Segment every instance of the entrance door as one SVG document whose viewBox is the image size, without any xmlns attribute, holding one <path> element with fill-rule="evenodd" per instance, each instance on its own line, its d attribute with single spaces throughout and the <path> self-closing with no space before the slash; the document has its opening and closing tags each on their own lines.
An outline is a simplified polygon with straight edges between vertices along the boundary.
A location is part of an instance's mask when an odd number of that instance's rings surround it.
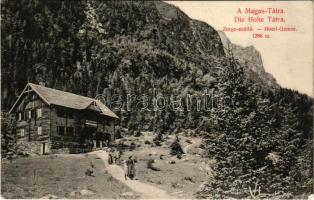
<svg viewBox="0 0 314 200">
<path fill-rule="evenodd" d="M 103 133 L 99 132 L 96 132 L 95 136 L 96 144 L 97 148 L 102 148 L 103 144 L 102 146 L 103 140 Z"/>
<path fill-rule="evenodd" d="M 46 151 L 46 143 L 42 143 L 41 146 L 41 155 L 45 155 Z"/>
<path fill-rule="evenodd" d="M 95 133 L 97 129 L 93 127 L 87 127 L 83 128 L 80 132 L 80 142 L 81 144 L 85 143 L 86 140 L 90 140 L 92 141 L 94 139 L 93 136 Z"/>
</svg>

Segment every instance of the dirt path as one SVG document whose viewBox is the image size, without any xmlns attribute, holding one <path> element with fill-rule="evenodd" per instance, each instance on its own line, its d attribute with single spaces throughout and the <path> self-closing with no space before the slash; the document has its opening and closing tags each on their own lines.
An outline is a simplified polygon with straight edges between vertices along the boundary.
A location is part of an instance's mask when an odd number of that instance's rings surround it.
<svg viewBox="0 0 314 200">
<path fill-rule="evenodd" d="M 125 180 L 124 173 L 123 169 L 120 167 L 116 165 L 108 165 L 108 153 L 104 151 L 95 151 L 91 154 L 96 154 L 98 157 L 102 159 L 105 165 L 105 168 L 108 172 L 110 174 L 116 179 L 120 181 L 136 192 L 142 194 L 141 197 L 143 199 L 172 199 L 177 197 L 171 196 L 165 191 L 151 185 L 144 183 L 141 182 L 137 180 Z"/>
</svg>

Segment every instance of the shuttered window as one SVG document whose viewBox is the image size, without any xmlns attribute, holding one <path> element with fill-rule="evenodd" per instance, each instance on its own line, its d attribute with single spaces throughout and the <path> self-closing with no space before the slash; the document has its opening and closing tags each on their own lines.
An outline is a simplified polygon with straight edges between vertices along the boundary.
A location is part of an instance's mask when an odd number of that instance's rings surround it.
<svg viewBox="0 0 314 200">
<path fill-rule="evenodd" d="M 65 133 L 65 127 L 61 126 L 59 126 L 58 125 L 57 130 L 58 135 L 64 135 Z"/>
<path fill-rule="evenodd" d="M 37 111 L 37 118 L 42 117 L 42 108 L 38 108 Z"/>
<path fill-rule="evenodd" d="M 38 135 L 42 135 L 42 127 L 40 125 L 38 128 Z"/>
<path fill-rule="evenodd" d="M 68 136 L 74 136 L 74 128 L 72 127 L 67 127 L 67 131 L 66 132 Z"/>
<path fill-rule="evenodd" d="M 23 137 L 25 136 L 25 129 L 20 129 L 20 136 Z"/>
<path fill-rule="evenodd" d="M 36 110 L 31 110 L 31 114 L 32 118 L 36 118 Z"/>
</svg>

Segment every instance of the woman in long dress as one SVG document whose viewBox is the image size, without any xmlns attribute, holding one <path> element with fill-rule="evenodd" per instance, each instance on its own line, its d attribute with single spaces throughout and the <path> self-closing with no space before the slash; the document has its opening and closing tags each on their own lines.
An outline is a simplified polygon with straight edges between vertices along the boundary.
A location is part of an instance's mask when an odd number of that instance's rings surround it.
<svg viewBox="0 0 314 200">
<path fill-rule="evenodd" d="M 116 164 L 120 164 L 120 160 L 121 154 L 119 150 L 117 148 L 114 153 L 115 155 L 114 156 L 115 162 Z"/>
<path fill-rule="evenodd" d="M 124 163 L 125 175 L 125 179 L 127 179 L 127 177 L 131 179 L 132 181 L 133 177 L 134 179 L 135 173 L 134 158 L 133 160 L 131 155 Z"/>
<path fill-rule="evenodd" d="M 108 159 L 108 163 L 110 166 L 113 162 L 113 153 L 111 149 L 109 150 Z"/>
<path fill-rule="evenodd" d="M 125 160 L 124 163 L 124 172 L 125 180 L 127 180 L 129 168 L 128 165 L 128 160 Z"/>
<path fill-rule="evenodd" d="M 131 156 L 129 159 L 130 164 L 129 165 L 129 176 L 132 181 L 135 177 L 135 159 Z"/>
</svg>

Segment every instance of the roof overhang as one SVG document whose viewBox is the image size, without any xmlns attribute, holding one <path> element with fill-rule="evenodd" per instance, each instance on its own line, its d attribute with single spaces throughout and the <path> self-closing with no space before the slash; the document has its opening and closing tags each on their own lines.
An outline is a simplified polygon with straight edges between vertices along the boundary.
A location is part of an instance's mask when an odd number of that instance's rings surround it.
<svg viewBox="0 0 314 200">
<path fill-rule="evenodd" d="M 54 105 L 68 108 L 78 110 L 84 110 L 89 109 L 94 111 L 99 112 L 99 114 L 109 118 L 119 119 L 119 117 L 114 113 L 104 104 L 98 100 L 90 98 L 89 98 L 89 102 L 87 102 L 87 104 L 80 108 L 75 108 L 62 105 L 55 104 L 55 102 L 51 100 L 50 101 L 43 96 L 40 91 L 41 90 L 37 91 L 38 85 L 30 83 L 28 83 L 25 87 L 22 92 L 9 111 L 10 115 L 16 107 L 23 96 L 24 95 L 27 93 L 31 92 L 35 92 L 45 104 L 49 105 Z M 51 88 L 46 88 L 49 89 L 53 89 Z M 88 98 L 89 97 L 86 97 L 84 98 Z"/>
<path fill-rule="evenodd" d="M 14 109 L 19 101 L 20 101 L 21 97 L 25 94 L 33 91 L 47 104 L 50 105 L 50 103 L 37 91 L 36 90 L 29 82 L 24 88 L 22 92 L 19 96 L 18 98 L 13 105 L 9 111 L 10 115 Z"/>
</svg>

